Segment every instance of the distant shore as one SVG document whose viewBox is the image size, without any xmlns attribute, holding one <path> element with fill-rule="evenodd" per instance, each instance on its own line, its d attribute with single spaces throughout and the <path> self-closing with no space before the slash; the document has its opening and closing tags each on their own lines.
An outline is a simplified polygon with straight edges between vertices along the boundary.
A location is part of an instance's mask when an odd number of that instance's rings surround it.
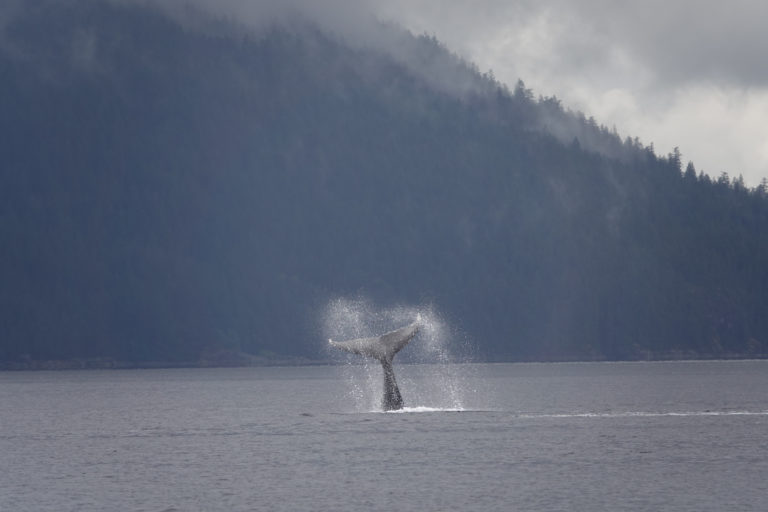
<svg viewBox="0 0 768 512">
<path fill-rule="evenodd" d="M 79 370 L 139 369 L 207 368 L 237 368 L 287 366 L 316 366 L 337 364 L 338 361 L 327 359 L 316 359 L 294 356 L 255 356 L 247 354 L 235 354 L 228 357 L 221 356 L 192 361 L 121 361 L 110 358 L 77 358 L 54 360 L 34 360 L 0 361 L 0 371 L 56 371 Z M 675 352 L 670 353 L 646 354 L 642 357 L 619 359 L 597 358 L 580 358 L 518 359 L 485 359 L 472 362 L 493 363 L 557 363 L 580 362 L 629 362 L 684 361 L 745 360 L 768 359 L 768 354 L 698 354 Z"/>
<path fill-rule="evenodd" d="M 75 358 L 55 360 L 40 360 L 0 361 L 0 371 L 48 371 L 71 370 L 138 369 L 202 368 L 289 366 L 304 366 L 329 364 L 330 361 L 313 359 L 301 357 L 275 356 L 254 356 L 246 354 L 237 354 L 231 357 L 220 357 L 204 358 L 197 361 L 123 361 L 110 358 Z"/>
</svg>

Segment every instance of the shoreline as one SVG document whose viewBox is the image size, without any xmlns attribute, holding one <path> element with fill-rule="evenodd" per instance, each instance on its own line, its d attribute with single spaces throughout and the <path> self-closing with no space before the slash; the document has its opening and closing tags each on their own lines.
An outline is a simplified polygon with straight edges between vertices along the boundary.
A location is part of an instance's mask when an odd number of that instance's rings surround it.
<svg viewBox="0 0 768 512">
<path fill-rule="evenodd" d="M 167 369 L 241 368 L 258 367 L 305 366 L 324 366 L 340 364 L 338 360 L 322 359 L 312 359 L 304 357 L 268 357 L 249 356 L 223 360 L 177 361 L 120 361 L 109 358 L 78 358 L 53 360 L 0 361 L 0 372 L 98 370 Z M 453 361 L 457 364 L 473 363 L 490 364 L 547 364 L 570 363 L 602 363 L 683 362 L 732 361 L 768 360 L 768 354 L 691 354 L 669 353 L 651 355 L 651 357 L 618 359 L 601 358 L 493 359 L 470 361 Z"/>
</svg>

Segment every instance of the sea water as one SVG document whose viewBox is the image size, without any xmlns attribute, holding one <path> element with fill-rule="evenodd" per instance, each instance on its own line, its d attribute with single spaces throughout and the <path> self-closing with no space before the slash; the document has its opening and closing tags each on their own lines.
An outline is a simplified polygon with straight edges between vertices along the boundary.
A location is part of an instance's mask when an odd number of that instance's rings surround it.
<svg viewBox="0 0 768 512">
<path fill-rule="evenodd" d="M 0 511 L 299 511 L 303 510 L 472 511 L 768 510 L 768 362 L 762 361 L 711 362 L 520 364 L 457 364 L 450 382 L 461 389 L 452 395 L 430 390 L 440 383 L 442 364 L 395 365 L 407 409 L 387 414 L 376 410 L 377 396 L 355 400 L 355 382 L 374 370 L 361 365 L 273 368 L 86 371 L 0 373 Z"/>
</svg>

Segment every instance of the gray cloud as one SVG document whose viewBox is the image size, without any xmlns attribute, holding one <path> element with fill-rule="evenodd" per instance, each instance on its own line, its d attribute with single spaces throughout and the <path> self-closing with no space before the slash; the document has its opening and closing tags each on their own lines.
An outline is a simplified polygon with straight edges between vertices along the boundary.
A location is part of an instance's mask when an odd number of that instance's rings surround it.
<svg viewBox="0 0 768 512">
<path fill-rule="evenodd" d="M 768 42 L 768 33 L 765 29 L 765 21 L 768 17 L 768 3 L 752 0 L 734 0 L 730 2 L 682 0 L 671 2 L 656 0 L 618 5 L 604 0 L 594 0 L 594 17 L 608 28 L 606 32 L 612 40 L 622 45 L 646 65 L 657 70 L 657 80 L 663 83 L 678 82 L 710 81 L 748 86 L 763 86 L 768 84 L 768 66 L 761 65 L 765 60 L 765 49 Z"/>
<path fill-rule="evenodd" d="M 393 0 L 374 7 L 380 16 L 397 20 L 418 31 L 428 31 L 471 54 L 483 45 L 508 39 L 522 46 L 536 46 L 564 71 L 595 68 L 609 61 L 613 52 L 624 52 L 638 65 L 652 69 L 659 82 L 722 81 L 749 86 L 768 85 L 768 66 L 762 65 L 768 38 L 764 20 L 768 19 L 768 3 L 758 0 L 734 0 L 729 2 L 686 0 L 649 0 L 645 2 L 618 2 L 610 0 L 582 0 L 575 2 L 564 0 L 517 1 L 487 0 L 480 2 L 446 2 L 435 0 Z M 536 48 L 521 48 L 529 53 Z"/>
<path fill-rule="evenodd" d="M 539 94 L 556 94 L 569 107 L 580 109 L 608 126 L 615 125 L 623 135 L 638 136 L 664 154 L 679 145 L 684 155 L 716 177 L 722 170 L 734 175 L 742 173 L 749 184 L 756 185 L 768 172 L 768 133 L 764 127 L 768 116 L 768 67 L 764 63 L 764 48 L 768 47 L 768 32 L 763 28 L 768 17 L 768 4 L 759 0 L 736 0 L 729 2 L 694 0 L 622 2 L 611 0 L 518 0 L 484 0 L 480 2 L 446 2 L 439 0 L 394 0 L 374 6 L 379 17 L 396 20 L 417 32 L 428 31 L 484 69 L 492 68 L 499 79 L 511 84 L 520 77 Z"/>
</svg>

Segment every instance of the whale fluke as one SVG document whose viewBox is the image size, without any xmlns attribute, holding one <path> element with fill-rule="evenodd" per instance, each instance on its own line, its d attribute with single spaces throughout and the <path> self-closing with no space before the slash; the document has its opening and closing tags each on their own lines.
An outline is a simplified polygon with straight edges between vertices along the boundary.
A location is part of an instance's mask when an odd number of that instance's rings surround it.
<svg viewBox="0 0 768 512">
<path fill-rule="evenodd" d="M 401 350 L 419 331 L 419 319 L 417 321 L 399 329 L 389 332 L 377 337 L 355 339 L 346 341 L 334 341 L 329 339 L 329 344 L 333 347 L 356 354 L 376 359 L 381 362 L 384 375 L 384 394 L 381 407 L 385 410 L 395 410 L 403 408 L 403 401 L 395 379 L 392 363 L 395 354 Z"/>
</svg>

